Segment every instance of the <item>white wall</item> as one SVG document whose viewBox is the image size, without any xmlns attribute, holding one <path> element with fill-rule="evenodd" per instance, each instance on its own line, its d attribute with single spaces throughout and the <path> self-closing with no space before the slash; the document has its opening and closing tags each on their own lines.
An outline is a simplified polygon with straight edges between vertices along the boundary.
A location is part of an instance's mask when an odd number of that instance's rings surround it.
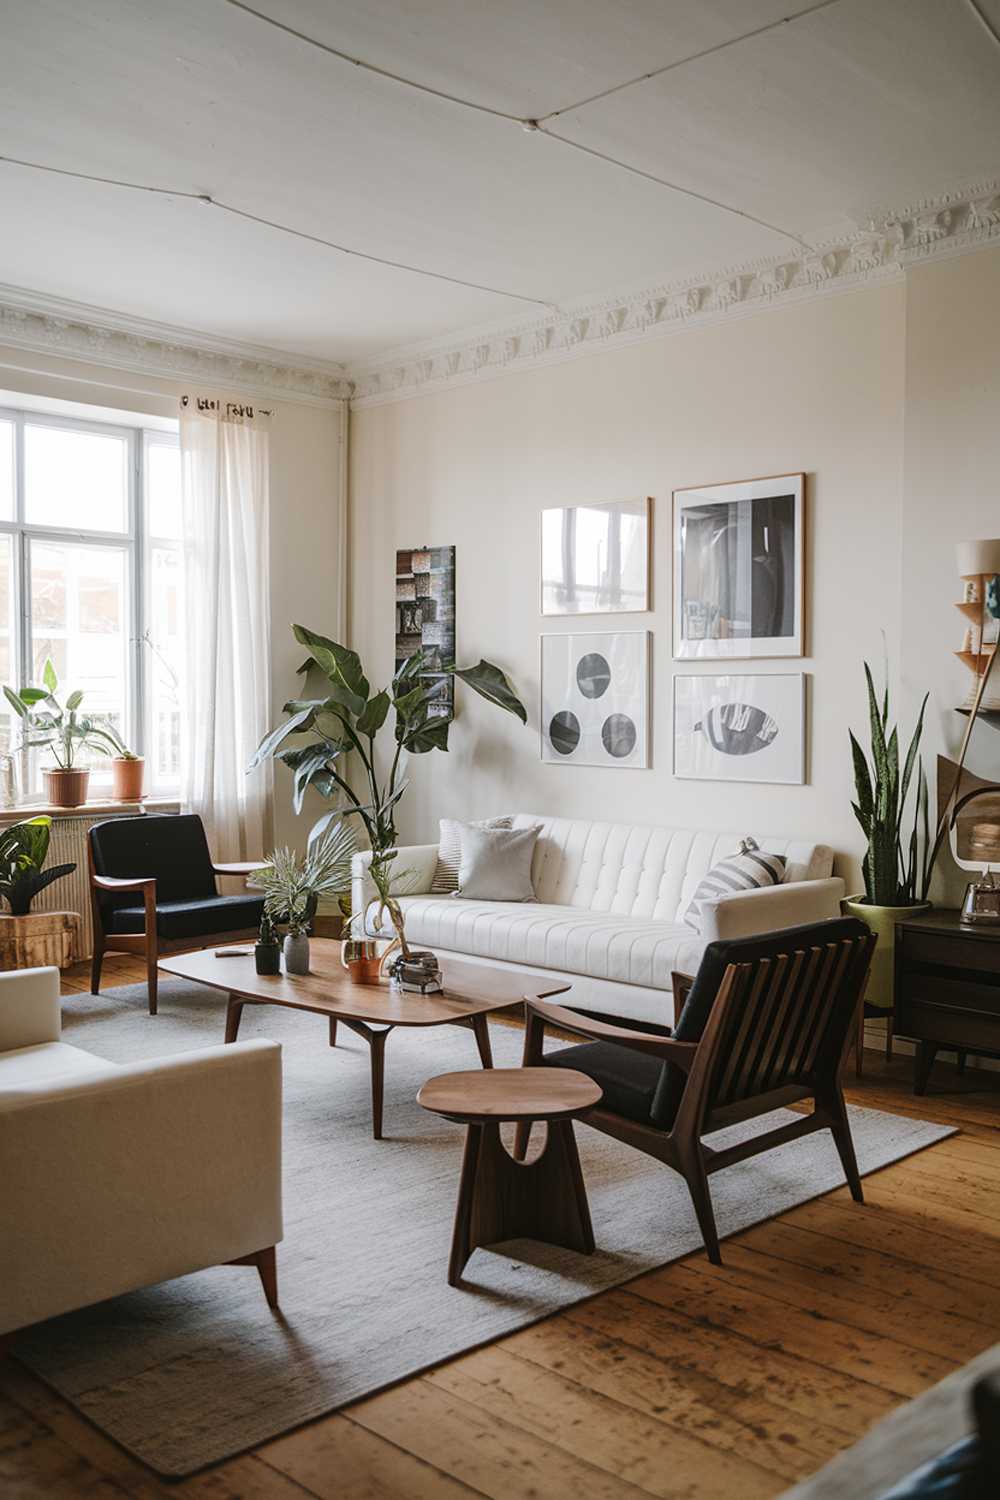
<svg viewBox="0 0 1000 1500">
<path fill-rule="evenodd" d="M 412 787 L 399 820 L 404 838 L 435 838 L 437 817 L 523 810 L 816 836 L 856 855 L 860 840 L 853 822 L 847 724 L 864 722 L 861 659 L 881 662 L 883 629 L 895 663 L 899 631 L 906 286 L 901 281 L 477 384 L 353 412 L 351 422 L 351 641 L 380 682 L 392 675 L 394 548 L 427 544 L 457 545 L 457 651 L 463 663 L 487 655 L 507 670 L 529 708 L 530 730 L 459 689 L 461 707 L 449 755 L 433 754 L 411 762 Z M 797 788 L 674 780 L 671 771 L 671 491 L 676 488 L 798 470 L 808 474 L 807 656 L 803 662 L 768 662 L 765 669 L 803 670 L 810 675 L 812 729 L 808 784 Z M 653 633 L 652 770 L 611 770 L 541 764 L 538 743 L 539 633 L 573 626 L 539 617 L 539 513 L 544 507 L 648 494 L 654 497 L 654 608 L 648 616 L 618 617 L 624 629 L 647 624 Z M 614 628 L 616 618 L 591 619 L 592 628 Z M 844 872 L 857 880 L 856 860 L 847 859 Z"/>
<path fill-rule="evenodd" d="M 338 585 L 338 560 L 342 551 L 340 474 L 343 409 L 264 399 L 259 403 L 272 409 L 270 494 L 271 504 L 270 608 L 273 658 L 260 669 L 270 673 L 275 722 L 282 704 L 296 689 L 295 669 L 303 655 L 291 637 L 290 623 L 303 618 L 318 622 L 323 630 L 335 630 L 343 603 Z M 34 354 L 0 344 L 0 389 L 176 418 L 178 397 L 186 391 L 231 396 L 195 380 L 177 380 L 120 372 L 84 362 Z M 290 809 L 288 773 L 276 767 L 275 837 L 278 842 L 302 842 L 310 821 L 308 814 L 296 821 Z M 311 812 L 315 816 L 323 805 L 317 800 Z"/>
<path fill-rule="evenodd" d="M 966 623 L 952 604 L 960 597 L 954 550 L 956 540 L 1000 536 L 1000 250 L 990 250 L 925 265 L 909 274 L 907 294 L 904 475 L 905 523 L 902 535 L 901 658 L 905 695 L 911 717 L 925 690 L 931 690 L 926 759 L 930 770 L 939 751 L 955 757 L 966 722 L 953 709 L 965 699 L 971 680 L 967 668 L 951 653 L 960 648 Z M 974 728 L 967 765 L 980 776 L 1000 780 L 1000 731 L 982 722 Z M 957 904 L 967 876 L 944 858 L 934 896 Z"/>
</svg>

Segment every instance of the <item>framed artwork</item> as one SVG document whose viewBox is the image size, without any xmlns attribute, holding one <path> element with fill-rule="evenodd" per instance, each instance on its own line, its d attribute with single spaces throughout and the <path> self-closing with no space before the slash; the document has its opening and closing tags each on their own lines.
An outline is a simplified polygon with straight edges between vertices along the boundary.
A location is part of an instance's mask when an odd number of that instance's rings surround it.
<svg viewBox="0 0 1000 1500">
<path fill-rule="evenodd" d="M 676 675 L 674 679 L 674 775 L 695 779 L 801 784 L 805 781 L 805 675 L 801 673 L 780 674 L 726 675 Z"/>
<path fill-rule="evenodd" d="M 541 613 L 547 615 L 641 612 L 649 610 L 649 561 L 650 499 L 609 502 L 543 510 L 541 517 Z"/>
<path fill-rule="evenodd" d="M 454 678 L 441 672 L 441 665 L 455 661 L 455 548 L 451 546 L 396 550 L 395 667 L 422 648 L 428 652 L 427 666 L 420 678 L 429 685 L 438 683 L 438 692 L 428 706 L 430 717 L 452 717 L 454 705 Z"/>
<path fill-rule="evenodd" d="M 804 474 L 798 473 L 674 492 L 674 657 L 679 659 L 787 657 L 804 655 Z"/>
<path fill-rule="evenodd" d="M 543 634 L 541 638 L 541 757 L 544 762 L 635 768 L 648 767 L 648 712 L 649 632 Z"/>
</svg>

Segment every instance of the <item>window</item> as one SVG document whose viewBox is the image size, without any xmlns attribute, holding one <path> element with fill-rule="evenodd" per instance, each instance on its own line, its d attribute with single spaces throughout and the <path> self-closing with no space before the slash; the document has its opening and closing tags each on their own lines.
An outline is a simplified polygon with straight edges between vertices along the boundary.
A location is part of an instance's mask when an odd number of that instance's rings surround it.
<svg viewBox="0 0 1000 1500">
<path fill-rule="evenodd" d="M 82 690 L 84 711 L 111 720 L 132 749 L 146 757 L 146 787 L 150 794 L 168 795 L 179 788 L 183 599 L 179 449 L 176 434 L 25 412 L 0 410 L 0 682 L 39 683 L 46 658 L 52 657 L 63 691 Z M 40 797 L 42 752 L 32 752 L 21 764 L 21 789 L 25 800 Z M 19 743 L 19 725 L 5 702 L 0 710 L 0 750 Z M 110 786 L 110 777 L 102 756 L 91 756 L 91 796 Z"/>
</svg>

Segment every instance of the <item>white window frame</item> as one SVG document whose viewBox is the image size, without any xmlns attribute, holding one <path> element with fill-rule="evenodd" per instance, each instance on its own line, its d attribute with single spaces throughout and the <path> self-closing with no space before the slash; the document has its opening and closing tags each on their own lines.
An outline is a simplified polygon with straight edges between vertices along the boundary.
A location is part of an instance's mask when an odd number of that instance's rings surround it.
<svg viewBox="0 0 1000 1500">
<path fill-rule="evenodd" d="M 145 756 L 149 742 L 146 681 L 148 657 L 144 642 L 149 612 L 146 592 L 149 539 L 146 534 L 145 456 L 151 443 L 177 447 L 178 435 L 155 428 L 135 427 L 25 409 L 0 407 L 0 419 L 14 424 L 14 519 L 0 518 L 0 532 L 11 537 L 14 641 L 10 658 L 17 686 L 32 682 L 31 573 L 31 542 L 64 542 L 118 549 L 124 556 L 126 610 L 126 666 L 123 731 L 127 743 L 138 755 Z M 25 426 L 75 430 L 120 438 L 126 443 L 126 529 L 120 533 L 33 524 L 26 519 Z M 146 788 L 151 795 L 175 795 L 178 787 L 153 785 Z M 41 795 L 25 791 L 27 777 L 23 775 L 21 801 L 25 804 L 42 801 Z"/>
</svg>

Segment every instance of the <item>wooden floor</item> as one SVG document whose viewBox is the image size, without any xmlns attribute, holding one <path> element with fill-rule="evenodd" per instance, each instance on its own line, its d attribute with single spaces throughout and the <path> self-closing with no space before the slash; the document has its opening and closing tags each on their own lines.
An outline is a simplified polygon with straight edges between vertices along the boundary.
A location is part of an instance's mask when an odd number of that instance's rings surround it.
<svg viewBox="0 0 1000 1500">
<path fill-rule="evenodd" d="M 768 1500 L 855 1441 L 877 1420 L 1000 1338 L 1000 1078 L 936 1067 L 927 1098 L 912 1097 L 909 1058 L 886 1067 L 868 1053 L 869 1077 L 849 1095 L 857 1103 L 958 1125 L 962 1134 L 865 1179 L 865 1208 L 839 1190 L 724 1242 L 721 1270 L 696 1254 L 321 1420 L 186 1482 L 167 1486 L 122 1452 L 12 1359 L 0 1362 L 0 1493 L 5 1499 L 181 1495 L 216 1500 L 321 1497 L 325 1500 L 455 1500 L 471 1495 L 503 1500 L 599 1500 L 651 1496 L 681 1500 Z M 107 984 L 140 978 L 132 958 L 107 959 Z M 66 988 L 88 989 L 85 975 L 71 971 Z"/>
</svg>

